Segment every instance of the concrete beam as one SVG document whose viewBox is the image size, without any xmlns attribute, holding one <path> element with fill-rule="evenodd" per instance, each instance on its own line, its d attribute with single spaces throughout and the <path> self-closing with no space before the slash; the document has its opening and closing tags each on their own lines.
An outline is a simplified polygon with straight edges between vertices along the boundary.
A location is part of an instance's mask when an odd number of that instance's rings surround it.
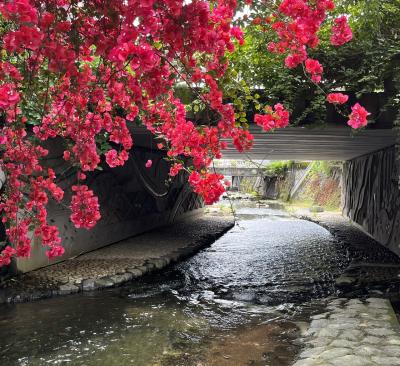
<svg viewBox="0 0 400 366">
<path fill-rule="evenodd" d="M 223 174 L 225 176 L 247 177 L 256 177 L 262 175 L 264 175 L 264 171 L 256 168 L 246 168 L 226 167 L 216 167 L 212 170 L 219 174 Z"/>
<path fill-rule="evenodd" d="M 223 155 L 223 159 L 239 159 L 248 157 L 255 160 L 350 160 L 363 155 L 394 145 L 396 142 L 396 134 L 394 130 L 390 129 L 370 129 L 355 131 L 347 127 L 328 127 L 310 128 L 292 127 L 267 133 L 262 131 L 260 127 L 255 125 L 250 125 L 250 132 L 255 136 L 254 146 L 252 150 L 245 154 L 239 154 L 230 143 Z"/>
<path fill-rule="evenodd" d="M 389 129 L 367 129 L 356 131 L 346 126 L 333 127 L 328 125 L 311 128 L 299 127 L 290 127 L 272 132 L 263 132 L 259 126 L 252 124 L 250 127 L 250 131 L 255 138 L 253 149 L 246 153 L 239 153 L 231 144 L 228 139 L 228 149 L 223 152 L 223 159 L 245 159 L 250 158 L 254 160 L 335 160 L 344 161 L 349 160 L 395 145 L 396 141 L 396 134 L 395 130 Z M 150 133 L 144 128 L 141 127 L 132 129 L 135 140 L 142 139 L 151 141 Z"/>
</svg>

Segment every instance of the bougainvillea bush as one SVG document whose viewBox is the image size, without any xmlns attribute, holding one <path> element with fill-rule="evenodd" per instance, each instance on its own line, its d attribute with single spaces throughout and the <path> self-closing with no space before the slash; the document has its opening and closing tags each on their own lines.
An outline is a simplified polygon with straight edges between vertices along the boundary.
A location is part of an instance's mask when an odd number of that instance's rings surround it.
<svg viewBox="0 0 400 366">
<path fill-rule="evenodd" d="M 214 158 L 220 158 L 229 138 L 239 151 L 250 150 L 253 138 L 237 117 L 234 105 L 224 99 L 221 82 L 228 67 L 227 55 L 244 43 L 243 30 L 234 21 L 238 5 L 235 0 L 202 1 L 164 0 L 1 0 L 0 5 L 1 58 L 0 63 L 0 110 L 1 116 L 0 167 L 7 177 L 1 194 L 0 211 L 6 230 L 8 243 L 0 257 L 0 266 L 9 264 L 13 256 L 26 257 L 30 254 L 32 237 L 38 238 L 47 249 L 48 258 L 62 255 L 64 251 L 58 229 L 47 222 L 46 206 L 49 200 L 62 201 L 64 192 L 57 184 L 55 172 L 41 163 L 48 153 L 44 142 L 56 138 L 63 142 L 63 157 L 76 171 L 76 180 L 70 205 L 72 223 L 78 228 L 91 229 L 101 217 L 97 196 L 85 183 L 86 175 L 105 163 L 112 167 L 123 166 L 135 144 L 129 126 L 140 121 L 159 141 L 157 148 L 165 151 L 171 163 L 170 177 L 176 176 L 182 169 L 188 172 L 190 186 L 209 204 L 217 201 L 224 191 L 223 177 L 207 170 Z M 318 32 L 335 6 L 333 0 L 284 0 L 266 2 L 273 11 L 264 15 L 276 40 L 260 51 L 285 54 L 285 62 L 277 67 L 303 67 L 311 82 L 323 85 L 323 64 L 307 55 L 319 45 Z M 268 131 L 288 126 L 290 116 L 283 101 L 275 106 L 264 105 L 253 121 Z M 196 94 L 202 108 L 213 117 L 194 122 L 188 118 L 185 106 L 174 93 L 174 87 L 183 81 Z M 336 48 L 352 39 L 346 15 L 331 20 L 331 42 Z M 354 129 L 366 125 L 368 112 L 359 104 L 352 108 L 349 123 Z M 347 102 L 346 95 L 328 95 L 328 102 L 341 104 Z M 257 6 L 257 2 L 246 1 L 246 6 Z"/>
</svg>

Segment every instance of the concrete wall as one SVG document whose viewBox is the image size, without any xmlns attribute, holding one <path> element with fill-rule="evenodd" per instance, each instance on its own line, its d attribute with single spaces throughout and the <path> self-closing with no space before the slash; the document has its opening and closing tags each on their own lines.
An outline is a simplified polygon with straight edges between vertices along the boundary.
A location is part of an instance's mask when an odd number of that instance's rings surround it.
<svg viewBox="0 0 400 366">
<path fill-rule="evenodd" d="M 395 153 L 395 148 L 391 147 L 386 149 L 346 162 L 343 171 L 343 213 L 364 230 L 382 244 L 400 256 L 400 203 L 399 174 L 396 164 Z"/>
<path fill-rule="evenodd" d="M 63 206 L 50 202 L 48 207 L 49 217 L 49 222 L 56 225 L 60 231 L 66 253 L 59 261 L 111 244 L 129 237 L 160 226 L 168 224 L 190 214 L 201 211 L 197 210 L 203 206 L 201 199 L 189 188 L 185 175 L 181 174 L 168 183 L 169 164 L 163 159 L 165 155 L 156 149 L 150 148 L 156 144 L 146 137 L 136 136 L 135 145 L 129 160 L 123 168 L 109 169 L 105 163 L 102 169 L 88 176 L 87 183 L 99 198 L 102 218 L 93 230 L 76 229 L 69 220 L 70 211 L 68 207 L 71 195 L 70 187 L 76 183 L 76 173 L 61 159 L 63 147 L 54 142 L 50 149 L 51 154 L 47 162 L 62 178 L 59 183 L 64 188 L 66 193 Z M 46 248 L 38 242 L 34 242 L 32 256 L 28 259 L 17 259 L 14 264 L 14 270 L 25 272 L 54 263 L 49 261 L 45 255 Z M 154 162 L 150 169 L 145 168 L 145 163 L 149 158 Z"/>
</svg>

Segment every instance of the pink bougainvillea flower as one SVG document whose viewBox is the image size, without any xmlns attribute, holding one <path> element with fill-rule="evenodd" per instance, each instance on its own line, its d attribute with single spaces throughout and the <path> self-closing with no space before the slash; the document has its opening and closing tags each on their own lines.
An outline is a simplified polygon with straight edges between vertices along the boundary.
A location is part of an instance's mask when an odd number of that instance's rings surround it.
<svg viewBox="0 0 400 366">
<path fill-rule="evenodd" d="M 277 128 L 285 128 L 289 123 L 289 113 L 282 104 L 279 103 L 274 106 L 274 109 L 267 107 L 267 111 L 268 113 L 264 115 L 256 114 L 254 120 L 256 124 L 262 127 L 264 131 L 270 131 Z"/>
<path fill-rule="evenodd" d="M 352 31 L 349 25 L 348 26 L 348 21 L 346 16 L 342 16 L 336 19 L 335 18 L 334 24 L 332 27 L 332 35 L 330 39 L 332 45 L 339 46 L 343 45 L 351 40 L 353 36 Z"/>
<path fill-rule="evenodd" d="M 323 72 L 323 68 L 319 61 L 317 60 L 312 59 L 308 58 L 305 62 L 306 71 L 311 74 L 313 83 L 319 83 L 321 80 L 321 76 Z"/>
<path fill-rule="evenodd" d="M 99 208 L 98 198 L 94 195 L 93 191 L 88 189 L 87 185 L 76 185 L 71 187 L 74 194 L 71 201 L 71 206 L 70 206 L 72 213 L 70 217 L 71 220 L 77 228 L 84 228 L 89 229 L 93 228 L 101 217 L 100 213 Z"/>
<path fill-rule="evenodd" d="M 179 163 L 176 163 L 170 168 L 169 175 L 172 177 L 176 176 L 183 168 L 183 165 Z"/>
<path fill-rule="evenodd" d="M 349 98 L 348 95 L 347 95 L 340 93 L 330 93 L 329 95 L 328 93 L 327 100 L 328 102 L 334 104 L 343 104 L 347 102 Z"/>
<path fill-rule="evenodd" d="M 367 125 L 368 123 L 367 117 L 370 115 L 367 110 L 358 103 L 356 103 L 352 108 L 352 112 L 349 117 L 348 125 L 355 129 L 361 128 Z"/>
<path fill-rule="evenodd" d="M 53 259 L 53 258 L 61 256 L 64 254 L 65 250 L 62 246 L 56 245 L 52 247 L 51 246 L 50 250 L 46 251 L 46 255 L 49 259 Z"/>
</svg>

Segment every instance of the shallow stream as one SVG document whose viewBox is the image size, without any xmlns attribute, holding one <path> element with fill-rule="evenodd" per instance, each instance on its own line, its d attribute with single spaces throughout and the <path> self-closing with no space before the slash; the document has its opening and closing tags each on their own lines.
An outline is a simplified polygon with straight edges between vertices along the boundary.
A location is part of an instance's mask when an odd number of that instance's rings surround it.
<svg viewBox="0 0 400 366">
<path fill-rule="evenodd" d="M 22 304 L 2 306 L 0 310 L 0 365 L 52 365 L 121 366 L 126 365 L 145 366 L 160 365 L 171 366 L 186 365 L 203 366 L 267 365 L 276 366 L 292 364 L 299 347 L 296 341 L 300 330 L 311 314 L 320 310 L 321 304 L 318 299 L 335 294 L 334 280 L 348 263 L 346 252 L 328 231 L 313 223 L 292 218 L 281 208 L 248 204 L 237 207 L 238 225 L 209 247 L 191 258 L 160 273 L 119 288 L 100 292 L 86 293 Z"/>
</svg>

